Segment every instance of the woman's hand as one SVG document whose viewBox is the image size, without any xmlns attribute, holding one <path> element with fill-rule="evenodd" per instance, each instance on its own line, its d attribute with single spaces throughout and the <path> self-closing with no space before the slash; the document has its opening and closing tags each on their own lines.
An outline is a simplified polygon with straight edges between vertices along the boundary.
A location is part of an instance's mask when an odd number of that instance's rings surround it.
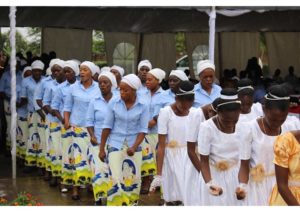
<svg viewBox="0 0 300 212">
<path fill-rule="evenodd" d="M 218 196 L 222 195 L 223 191 L 222 188 L 217 185 L 211 180 L 211 182 L 210 180 L 207 184 L 206 182 L 206 185 L 208 188 L 211 195 Z"/>
<path fill-rule="evenodd" d="M 94 145 L 98 145 L 97 138 L 94 136 L 93 135 L 90 139 L 91 144 Z"/>
<path fill-rule="evenodd" d="M 242 200 L 245 199 L 247 191 L 247 184 L 243 183 L 240 183 L 238 187 L 237 187 L 235 192 L 236 194 L 236 196 L 238 200 Z"/>
<path fill-rule="evenodd" d="M 128 147 L 127 152 L 128 156 L 133 156 L 135 152 L 136 149 L 133 147 L 129 148 Z"/>
<path fill-rule="evenodd" d="M 103 162 L 105 162 L 106 154 L 104 149 L 100 149 L 99 156 L 100 160 Z"/>
<path fill-rule="evenodd" d="M 67 130 L 71 127 L 69 122 L 66 121 L 64 124 L 64 128 Z"/>
<path fill-rule="evenodd" d="M 150 193 L 148 194 L 151 194 L 155 192 L 156 188 L 161 186 L 161 176 L 159 175 L 155 175 L 153 181 L 151 183 L 149 190 Z"/>
</svg>

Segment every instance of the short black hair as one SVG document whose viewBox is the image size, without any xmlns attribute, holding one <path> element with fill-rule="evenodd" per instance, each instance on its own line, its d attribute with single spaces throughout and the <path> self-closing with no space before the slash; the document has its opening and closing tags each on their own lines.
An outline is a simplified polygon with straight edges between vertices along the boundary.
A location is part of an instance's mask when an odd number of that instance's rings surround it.
<svg viewBox="0 0 300 212">
<path fill-rule="evenodd" d="M 194 84 L 191 82 L 187 80 L 185 80 L 180 82 L 178 92 L 177 90 L 176 96 L 179 100 L 188 101 L 194 101 L 194 95 L 195 97 L 194 93 L 185 94 L 185 93 L 190 92 L 194 90 Z"/>
<path fill-rule="evenodd" d="M 282 111 L 285 111 L 289 109 L 289 103 L 290 103 L 289 99 L 276 100 L 276 99 L 274 96 L 281 98 L 289 97 L 289 94 L 285 86 L 279 85 L 272 85 L 268 90 L 268 92 L 265 98 L 265 104 L 264 104 L 267 109 L 278 109 Z"/>
</svg>

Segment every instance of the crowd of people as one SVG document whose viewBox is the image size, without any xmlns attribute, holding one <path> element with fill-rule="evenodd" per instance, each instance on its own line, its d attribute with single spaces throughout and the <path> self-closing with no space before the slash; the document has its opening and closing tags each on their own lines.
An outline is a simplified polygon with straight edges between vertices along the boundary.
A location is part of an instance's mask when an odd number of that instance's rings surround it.
<svg viewBox="0 0 300 212">
<path fill-rule="evenodd" d="M 19 165 L 24 165 L 24 172 L 29 173 L 37 169 L 45 181 L 49 181 L 49 186 L 59 186 L 62 193 L 71 192 L 73 201 L 80 200 L 80 189 L 87 188 L 93 192 L 95 204 L 112 206 L 125 205 L 138 205 L 141 194 L 148 194 L 150 199 L 154 192 L 160 192 L 162 205 L 250 205 L 300 205 L 300 119 L 289 115 L 290 107 L 296 105 L 291 103 L 291 95 L 297 92 L 294 85 L 273 80 L 266 88 L 261 69 L 254 59 L 249 60 L 244 75 L 237 78 L 236 71 L 226 70 L 219 84 L 215 74 L 215 65 L 208 60 L 198 61 L 197 68 L 198 82 L 189 79 L 183 70 L 172 70 L 168 77 L 163 69 L 152 67 L 150 60 L 143 60 L 138 63 L 137 74 L 126 74 L 122 67 L 115 65 L 100 68 L 91 61 L 65 60 L 58 59 L 53 52 L 51 57 L 25 59 L 17 55 L 16 75 L 17 87 L 17 155 Z M 0 67 L 3 72 L 0 81 L 0 94 L 3 101 L 7 128 L 6 147 L 10 150 L 10 118 L 11 78 L 9 62 L 1 53 Z M 167 79 L 168 89 L 163 89 L 161 85 Z"/>
</svg>

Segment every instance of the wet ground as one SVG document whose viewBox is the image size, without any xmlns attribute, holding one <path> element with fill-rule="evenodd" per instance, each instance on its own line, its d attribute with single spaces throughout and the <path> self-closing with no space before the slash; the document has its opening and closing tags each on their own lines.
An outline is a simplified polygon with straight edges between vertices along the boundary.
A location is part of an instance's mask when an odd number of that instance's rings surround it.
<svg viewBox="0 0 300 212">
<path fill-rule="evenodd" d="M 81 197 L 80 200 L 75 201 L 71 199 L 71 192 L 64 194 L 60 192 L 58 187 L 50 187 L 47 182 L 43 180 L 43 177 L 38 176 L 38 171 L 28 174 L 23 173 L 21 167 L 17 167 L 17 179 L 12 181 L 12 171 L 11 158 L 0 154 L 0 196 L 5 195 L 6 199 L 10 201 L 16 198 L 18 193 L 23 191 L 28 192 L 35 196 L 42 203 L 47 206 L 83 206 L 94 205 L 93 196 L 92 192 L 91 192 L 86 189 L 81 189 L 80 194 Z M 144 206 L 157 205 L 159 204 L 160 196 L 159 191 L 153 195 L 149 197 L 148 195 L 141 195 L 141 198 L 138 205 Z"/>
</svg>

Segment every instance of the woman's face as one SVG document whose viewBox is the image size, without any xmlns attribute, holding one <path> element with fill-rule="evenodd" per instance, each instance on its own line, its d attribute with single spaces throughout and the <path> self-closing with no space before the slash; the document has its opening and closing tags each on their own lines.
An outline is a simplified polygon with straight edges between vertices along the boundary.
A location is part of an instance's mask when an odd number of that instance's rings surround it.
<svg viewBox="0 0 300 212">
<path fill-rule="evenodd" d="M 120 93 L 121 99 L 125 102 L 132 98 L 132 97 L 136 95 L 136 91 L 127 84 L 123 82 L 121 82 L 120 85 Z"/>
<path fill-rule="evenodd" d="M 83 65 L 81 66 L 80 67 L 80 76 L 81 82 L 85 82 L 91 79 L 92 79 L 92 73 L 91 71 L 87 66 Z"/>
<path fill-rule="evenodd" d="M 188 111 L 189 111 L 189 110 L 192 106 L 193 105 L 193 101 L 183 100 L 178 99 L 178 97 L 175 97 L 176 102 L 176 106 L 178 110 L 182 113 L 184 113 Z"/>
<path fill-rule="evenodd" d="M 52 75 L 53 78 L 56 79 L 57 79 L 58 74 L 61 69 L 62 69 L 59 65 L 55 64 L 56 65 L 53 65 L 51 69 Z"/>
<path fill-rule="evenodd" d="M 74 81 L 76 76 L 75 77 L 75 73 L 72 68 L 68 67 L 64 67 L 64 70 L 67 81 L 70 82 Z"/>
<path fill-rule="evenodd" d="M 24 74 L 24 78 L 26 78 L 32 75 L 32 71 L 31 70 L 27 70 Z"/>
<path fill-rule="evenodd" d="M 173 76 L 169 76 L 169 80 L 168 81 L 169 87 L 173 93 L 177 93 L 177 92 L 179 89 L 179 85 L 181 81 L 178 77 L 171 75 Z"/>
<path fill-rule="evenodd" d="M 112 86 L 111 82 L 108 77 L 104 76 L 101 76 L 98 81 L 99 87 L 102 94 L 103 95 L 111 93 L 111 88 Z"/>
<path fill-rule="evenodd" d="M 229 128 L 234 128 L 236 124 L 238 121 L 240 113 L 240 112 L 239 108 L 238 110 L 228 111 L 219 111 L 217 112 L 219 119 L 220 122 L 222 126 L 225 126 Z"/>
<path fill-rule="evenodd" d="M 241 102 L 241 112 L 242 114 L 246 114 L 251 112 L 251 108 L 253 104 L 253 100 L 252 96 L 244 95 L 243 96 L 239 95 L 239 99 Z"/>
<path fill-rule="evenodd" d="M 147 72 L 146 82 L 146 86 L 149 90 L 153 90 L 157 88 L 159 86 L 159 82 L 158 79 L 155 78 L 152 74 L 148 73 Z"/>
<path fill-rule="evenodd" d="M 212 88 L 213 83 L 214 81 L 215 73 L 213 69 L 209 68 L 206 69 L 202 72 L 201 72 L 199 76 L 200 80 L 200 82 L 202 86 L 204 89 L 207 88 Z"/>
<path fill-rule="evenodd" d="M 269 128 L 272 129 L 276 130 L 277 129 L 283 124 L 286 119 L 288 114 L 288 110 L 284 111 L 282 111 L 276 108 L 268 109 L 263 106 L 264 116 Z"/>
<path fill-rule="evenodd" d="M 57 82 L 61 83 L 62 82 L 66 79 L 64 69 L 60 67 L 57 69 L 57 74 L 56 78 Z"/>
<path fill-rule="evenodd" d="M 138 76 L 143 84 L 144 83 L 146 82 L 146 78 L 147 74 L 150 70 L 147 66 L 142 66 L 138 71 Z"/>
</svg>

